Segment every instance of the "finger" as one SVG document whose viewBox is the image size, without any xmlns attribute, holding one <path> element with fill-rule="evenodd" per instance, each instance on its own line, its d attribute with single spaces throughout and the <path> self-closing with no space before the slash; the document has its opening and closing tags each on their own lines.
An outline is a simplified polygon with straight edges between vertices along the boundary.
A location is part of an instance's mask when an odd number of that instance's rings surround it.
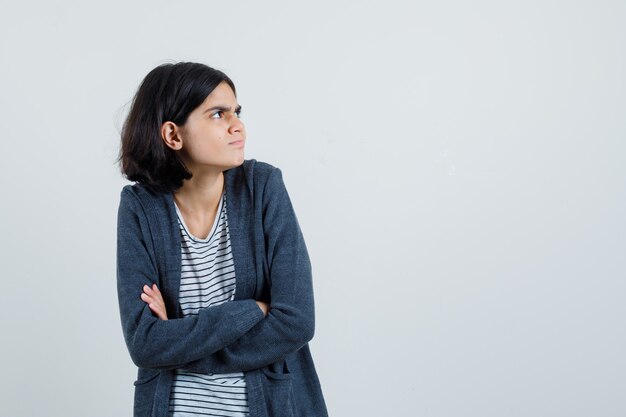
<svg viewBox="0 0 626 417">
<path fill-rule="evenodd" d="M 159 302 L 159 304 L 164 305 L 164 300 L 163 296 L 160 291 L 156 285 L 157 284 L 153 284 L 153 288 L 149 291 L 151 291 L 150 295 L 154 300 Z"/>
<path fill-rule="evenodd" d="M 150 286 L 146 285 L 144 285 L 143 290 L 146 293 L 153 296 L 154 292 Z"/>
<path fill-rule="evenodd" d="M 142 300 L 146 302 L 147 303 L 151 303 L 155 305 L 164 307 L 162 302 L 156 297 L 153 297 L 146 294 L 143 295 Z"/>
<path fill-rule="evenodd" d="M 148 304 L 148 305 L 151 311 L 158 317 L 160 317 L 160 309 L 153 303 Z"/>
<path fill-rule="evenodd" d="M 145 290 L 147 294 L 151 296 L 154 300 L 159 302 L 160 304 L 164 304 L 164 300 L 162 295 L 156 284 L 153 284 L 151 288 L 149 287 Z"/>
<path fill-rule="evenodd" d="M 159 302 L 160 304 L 164 304 L 164 300 L 162 295 L 158 290 L 157 288 L 157 291 L 151 289 L 147 290 L 143 290 L 146 291 L 144 293 L 150 297 L 155 301 Z"/>
<path fill-rule="evenodd" d="M 144 302 L 149 303 L 153 301 L 152 297 L 151 297 L 145 293 L 142 293 L 140 297 Z"/>
<path fill-rule="evenodd" d="M 152 311 L 156 313 L 156 314 L 160 314 L 164 312 L 164 307 L 154 302 L 149 302 L 148 305 Z"/>
<path fill-rule="evenodd" d="M 152 303 L 150 304 L 149 305 L 150 309 L 157 315 L 157 317 L 163 320 L 167 320 L 167 317 L 165 312 L 158 306 L 153 303 Z"/>
</svg>

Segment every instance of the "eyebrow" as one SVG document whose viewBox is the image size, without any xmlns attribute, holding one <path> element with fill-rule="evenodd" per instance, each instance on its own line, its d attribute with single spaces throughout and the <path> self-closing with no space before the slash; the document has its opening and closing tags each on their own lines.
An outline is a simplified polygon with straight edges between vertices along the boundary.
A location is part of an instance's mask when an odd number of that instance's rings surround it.
<svg viewBox="0 0 626 417">
<path fill-rule="evenodd" d="M 218 105 L 209 108 L 204 111 L 203 114 L 214 110 L 218 110 L 226 112 L 230 112 L 232 110 L 231 107 Z M 242 108 L 242 106 L 240 105 L 238 105 L 235 110 L 235 112 L 241 112 Z"/>
</svg>

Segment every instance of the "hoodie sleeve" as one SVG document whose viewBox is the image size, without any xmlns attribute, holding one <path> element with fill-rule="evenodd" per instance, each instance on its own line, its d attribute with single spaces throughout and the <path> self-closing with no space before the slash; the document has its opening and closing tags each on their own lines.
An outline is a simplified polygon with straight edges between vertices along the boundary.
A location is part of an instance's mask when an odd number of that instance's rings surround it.
<svg viewBox="0 0 626 417">
<path fill-rule="evenodd" d="M 150 226 L 141 204 L 130 189 L 126 187 L 122 192 L 118 213 L 117 240 L 117 288 L 121 322 L 125 341 L 133 361 L 140 368 L 173 369 L 202 358 L 210 357 L 235 342 L 264 318 L 264 314 L 253 299 L 239 300 L 221 304 L 207 309 L 202 309 L 198 315 L 179 319 L 161 320 L 154 316 L 148 306 L 140 297 L 143 286 L 158 283 L 158 272 L 155 259 Z"/>
</svg>

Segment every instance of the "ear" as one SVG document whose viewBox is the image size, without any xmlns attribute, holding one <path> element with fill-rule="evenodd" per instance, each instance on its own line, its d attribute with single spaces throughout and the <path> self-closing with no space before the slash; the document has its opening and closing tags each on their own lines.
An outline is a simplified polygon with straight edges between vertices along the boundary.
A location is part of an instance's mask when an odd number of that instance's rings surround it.
<svg viewBox="0 0 626 417">
<path fill-rule="evenodd" d="M 170 148 L 174 150 L 178 150 L 182 149 L 182 140 L 180 137 L 180 128 L 174 123 L 170 121 L 167 121 L 162 124 L 161 129 L 161 136 L 166 145 Z"/>
</svg>

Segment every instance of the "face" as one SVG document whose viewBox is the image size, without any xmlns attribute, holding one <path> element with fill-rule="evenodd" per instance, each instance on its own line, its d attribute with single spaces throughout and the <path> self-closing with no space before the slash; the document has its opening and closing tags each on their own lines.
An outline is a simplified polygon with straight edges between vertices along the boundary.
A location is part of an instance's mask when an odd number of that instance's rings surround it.
<svg viewBox="0 0 626 417">
<path fill-rule="evenodd" d="M 194 174 L 200 171 L 217 169 L 221 171 L 241 165 L 244 160 L 244 147 L 246 136 L 244 125 L 239 118 L 240 107 L 232 90 L 226 82 L 221 82 L 209 95 L 202 104 L 191 112 L 185 124 L 178 129 L 178 135 L 181 143 L 180 156 L 185 164 Z"/>
</svg>

